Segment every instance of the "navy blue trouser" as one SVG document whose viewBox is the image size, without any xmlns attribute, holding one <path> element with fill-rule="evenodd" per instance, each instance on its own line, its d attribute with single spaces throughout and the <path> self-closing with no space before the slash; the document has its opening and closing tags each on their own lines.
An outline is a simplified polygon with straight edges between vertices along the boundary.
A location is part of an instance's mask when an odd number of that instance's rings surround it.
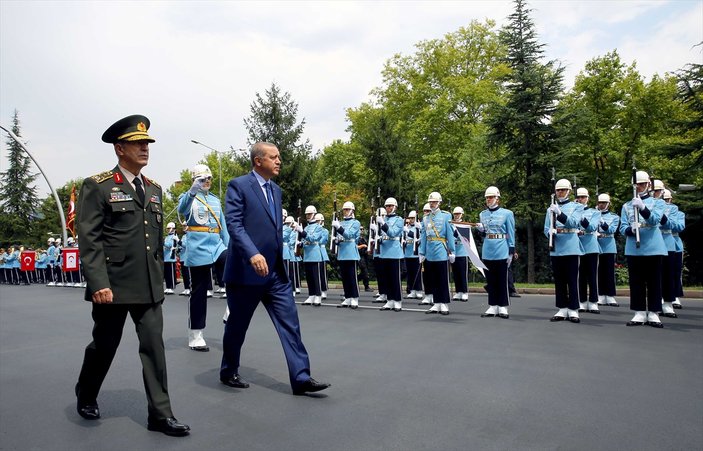
<svg viewBox="0 0 703 451">
<path fill-rule="evenodd" d="M 437 261 L 432 261 L 424 260 L 425 273 L 424 271 L 426 294 L 433 294 L 433 303 L 450 303 L 449 278 L 449 263 L 447 260 Z"/>
<path fill-rule="evenodd" d="M 340 275 L 342 280 L 344 295 L 344 299 L 353 298 L 359 298 L 359 293 L 357 276 L 357 261 L 353 260 L 337 260 L 340 268 Z"/>
<path fill-rule="evenodd" d="M 401 278 L 400 259 L 390 259 L 382 258 L 384 259 L 379 259 L 381 272 L 378 276 L 378 280 L 384 280 L 385 293 L 387 296 L 387 300 L 402 301 Z"/>
<path fill-rule="evenodd" d="M 421 271 L 421 266 L 419 262 L 419 258 L 407 258 L 405 259 L 407 271 L 407 286 L 406 293 L 410 293 L 412 291 L 423 291 L 422 278 L 420 273 Z"/>
<path fill-rule="evenodd" d="M 598 274 L 598 260 L 599 254 L 595 253 L 591 253 L 580 256 L 579 269 L 579 298 L 581 302 L 589 302 L 596 303 L 598 300 L 598 282 L 597 278 Z"/>
<path fill-rule="evenodd" d="M 499 260 L 483 260 L 488 269 L 486 272 L 486 281 L 488 288 L 488 304 L 492 306 L 500 306 L 507 307 L 509 303 L 508 272 L 507 259 L 501 259 Z"/>
<path fill-rule="evenodd" d="M 630 309 L 634 311 L 645 311 L 656 312 L 661 311 L 662 307 L 661 273 L 662 263 L 662 256 L 658 255 L 651 256 L 627 256 L 629 278 L 630 296 Z"/>
<path fill-rule="evenodd" d="M 614 297 L 616 294 L 615 261 L 616 254 L 607 253 L 609 254 L 599 254 L 598 273 L 598 294 L 601 295 Z"/>
<path fill-rule="evenodd" d="M 453 280 L 455 288 L 455 292 L 460 293 L 468 293 L 468 256 L 456 256 L 455 261 L 452 265 Z"/>
<path fill-rule="evenodd" d="M 551 258 L 555 287 L 555 295 L 556 307 L 560 309 L 565 308 L 573 310 L 579 310 L 579 304 L 578 279 L 579 273 L 579 255 L 569 255 L 567 256 L 552 256 Z"/>
</svg>

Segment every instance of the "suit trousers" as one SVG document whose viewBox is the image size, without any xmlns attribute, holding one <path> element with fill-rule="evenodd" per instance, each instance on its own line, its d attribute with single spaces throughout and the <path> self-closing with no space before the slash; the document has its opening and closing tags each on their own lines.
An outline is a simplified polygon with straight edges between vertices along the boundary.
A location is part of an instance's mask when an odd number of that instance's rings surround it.
<svg viewBox="0 0 703 451">
<path fill-rule="evenodd" d="M 147 397 L 149 418 L 155 420 L 173 417 L 167 386 L 167 373 L 162 333 L 163 329 L 162 302 L 154 304 L 92 304 L 92 316 L 94 323 L 92 334 L 93 340 L 86 348 L 77 386 L 77 394 L 80 402 L 94 403 L 120 343 L 127 314 L 132 317 L 139 342 L 139 355 L 141 360 L 143 380 Z"/>
<path fill-rule="evenodd" d="M 644 311 L 657 312 L 661 311 L 662 307 L 661 272 L 663 256 L 658 255 L 653 255 L 649 256 L 627 256 L 629 278 L 630 296 L 630 309 L 634 311 Z"/>
<path fill-rule="evenodd" d="M 263 285 L 249 285 L 227 284 L 227 301 L 230 312 L 229 318 L 225 326 L 223 341 L 223 356 L 220 371 L 220 378 L 227 378 L 239 372 L 241 349 L 252 317 L 259 303 L 263 304 L 279 336 L 288 366 L 290 383 L 294 390 L 310 378 L 310 369 L 309 358 L 301 337 L 299 320 L 294 300 L 291 283 L 286 280 L 274 271 L 270 275 L 267 282 Z"/>
<path fill-rule="evenodd" d="M 499 260 L 483 260 L 488 269 L 486 272 L 486 280 L 488 288 L 488 304 L 492 306 L 501 306 L 505 307 L 509 306 L 508 266 L 506 259 L 501 259 Z"/>
<path fill-rule="evenodd" d="M 599 254 L 595 253 L 591 253 L 580 256 L 579 269 L 579 296 L 580 302 L 589 302 L 596 303 L 598 300 L 598 260 Z"/>
<path fill-rule="evenodd" d="M 337 260 L 340 268 L 340 275 L 342 280 L 344 295 L 344 299 L 354 298 L 358 298 L 359 294 L 358 281 L 356 276 L 357 274 L 357 261 L 353 260 Z"/>
<path fill-rule="evenodd" d="M 579 255 L 568 255 L 566 256 L 552 256 L 551 259 L 555 288 L 555 295 L 556 307 L 560 309 L 565 308 L 575 310 L 579 310 L 579 294 L 578 290 L 579 268 Z"/>
<path fill-rule="evenodd" d="M 601 295 L 614 297 L 616 294 L 615 260 L 617 254 L 599 254 L 598 273 L 598 294 Z"/>
</svg>

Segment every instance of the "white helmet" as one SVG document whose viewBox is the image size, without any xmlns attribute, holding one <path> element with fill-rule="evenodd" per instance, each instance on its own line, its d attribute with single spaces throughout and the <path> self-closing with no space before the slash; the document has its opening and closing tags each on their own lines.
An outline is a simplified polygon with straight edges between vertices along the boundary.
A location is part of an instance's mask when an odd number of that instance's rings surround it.
<svg viewBox="0 0 703 451">
<path fill-rule="evenodd" d="M 315 207 L 316 206 L 310 205 L 306 207 L 305 212 L 306 216 L 308 214 L 316 214 L 317 212 L 317 211 Z"/>
<path fill-rule="evenodd" d="M 555 190 L 564 189 L 572 190 L 572 186 L 569 180 L 567 179 L 561 179 L 557 181 L 555 186 Z"/>
<path fill-rule="evenodd" d="M 314 217 L 314 220 L 322 222 L 323 220 L 324 222 L 324 216 L 320 213 L 316 213 Z"/>
<path fill-rule="evenodd" d="M 428 197 L 428 202 L 434 201 L 438 201 L 441 202 L 442 200 L 442 198 L 439 192 L 431 192 Z"/>
<path fill-rule="evenodd" d="M 384 206 L 392 205 L 393 206 L 397 207 L 398 205 L 396 198 L 390 197 L 388 198 L 387 198 L 384 204 Z"/>
<path fill-rule="evenodd" d="M 458 206 L 453 209 L 453 214 L 464 214 L 464 211 L 462 207 Z"/>
<path fill-rule="evenodd" d="M 55 241 L 56 240 L 52 237 L 51 237 L 47 240 L 48 244 L 53 244 Z"/>
<path fill-rule="evenodd" d="M 408 216 L 408 218 L 416 218 L 417 216 L 417 214 L 415 210 L 414 210 L 410 211 L 410 212 Z"/>
<path fill-rule="evenodd" d="M 665 189 L 665 187 L 662 181 L 657 179 L 655 179 L 653 183 L 653 190 L 658 191 L 656 190 L 661 190 Z"/>
<path fill-rule="evenodd" d="M 635 175 L 635 183 L 643 183 L 648 182 L 650 181 L 648 173 L 644 171 L 637 171 Z"/>
<path fill-rule="evenodd" d="M 55 241 L 56 244 L 60 244 L 62 240 L 60 239 L 62 238 L 57 238 Z"/>
<path fill-rule="evenodd" d="M 69 244 L 69 245 L 74 243 L 75 241 L 76 240 L 72 237 L 68 237 L 67 240 L 67 244 Z"/>
<path fill-rule="evenodd" d="M 582 187 L 580 188 L 578 188 L 577 191 L 576 196 L 579 197 L 589 197 L 589 193 L 587 189 Z"/>
<path fill-rule="evenodd" d="M 348 201 L 344 203 L 342 208 L 344 209 L 348 209 L 355 210 L 355 206 L 353 202 Z"/>
<path fill-rule="evenodd" d="M 500 192 L 498 188 L 494 186 L 490 186 L 485 190 L 485 194 L 484 197 L 491 197 L 495 196 L 496 197 L 500 197 Z"/>
<path fill-rule="evenodd" d="M 166 226 L 166 228 L 171 228 L 175 229 L 176 227 L 175 223 L 173 222 L 169 222 Z"/>
<path fill-rule="evenodd" d="M 427 204 L 424 204 L 423 208 L 423 212 L 426 211 L 431 211 L 431 209 L 429 203 L 425 203 Z"/>
<path fill-rule="evenodd" d="M 282 215 L 283 217 L 287 217 L 288 215 L 288 213 L 286 209 L 282 209 Z"/>
<path fill-rule="evenodd" d="M 598 196 L 598 202 L 610 202 L 610 197 L 608 194 L 604 193 Z"/>
<path fill-rule="evenodd" d="M 294 222 L 294 218 L 291 216 L 287 216 L 284 221 L 285 224 L 289 224 Z"/>
<path fill-rule="evenodd" d="M 664 199 L 672 199 L 672 192 L 668 189 L 664 189 L 664 191 L 662 197 Z"/>
<path fill-rule="evenodd" d="M 209 167 L 206 165 L 202 164 L 198 164 L 193 167 L 193 168 L 191 172 L 192 179 L 195 179 L 201 177 L 212 177 L 212 174 Z"/>
</svg>

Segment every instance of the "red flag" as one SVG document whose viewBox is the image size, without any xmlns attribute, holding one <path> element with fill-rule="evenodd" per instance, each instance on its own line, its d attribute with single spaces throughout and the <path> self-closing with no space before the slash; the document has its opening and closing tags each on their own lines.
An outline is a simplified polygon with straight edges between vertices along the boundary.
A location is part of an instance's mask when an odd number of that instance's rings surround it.
<svg viewBox="0 0 703 451">
<path fill-rule="evenodd" d="M 21 264 L 21 268 L 20 266 L 21 271 L 31 271 L 35 270 L 35 265 L 36 251 L 23 251 L 20 256 Z"/>
<path fill-rule="evenodd" d="M 79 270 L 79 248 L 65 248 L 61 250 L 63 255 L 62 262 L 62 268 L 64 272 L 70 272 Z"/>
<path fill-rule="evenodd" d="M 73 238 L 75 238 L 75 217 L 76 213 L 75 208 L 75 183 L 72 187 L 68 209 L 67 214 L 67 221 L 66 228 L 70 231 Z"/>
</svg>

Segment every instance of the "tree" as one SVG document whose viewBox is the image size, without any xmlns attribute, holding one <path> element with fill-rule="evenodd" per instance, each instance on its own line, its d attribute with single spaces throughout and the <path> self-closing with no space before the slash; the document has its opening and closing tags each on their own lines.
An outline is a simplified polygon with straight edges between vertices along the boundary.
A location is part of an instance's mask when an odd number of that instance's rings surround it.
<svg viewBox="0 0 703 451">
<path fill-rule="evenodd" d="M 0 235 L 7 244 L 21 244 L 26 242 L 31 236 L 33 221 L 38 204 L 36 189 L 33 185 L 37 175 L 30 172 L 32 164 L 30 157 L 14 139 L 8 138 L 7 143 L 9 151 L 9 166 L 7 171 L 0 173 L 3 182 L 0 186 L 0 199 L 2 199 L 0 206 Z M 21 133 L 18 110 L 14 110 L 12 131 L 17 137 L 21 137 Z"/>
<path fill-rule="evenodd" d="M 59 238 L 62 236 L 62 226 L 55 199 L 51 193 L 46 198 L 42 199 L 36 215 L 36 219 L 33 225 L 30 241 L 26 244 L 45 248 L 48 237 Z M 56 190 L 65 216 L 68 208 L 72 188 L 75 184 L 76 190 L 76 207 L 78 207 L 78 198 L 83 182 L 83 178 L 77 178 L 67 182 Z M 79 224 L 76 222 L 76 231 L 78 239 L 80 240 L 80 233 Z"/>
<path fill-rule="evenodd" d="M 302 199 L 303 203 L 312 203 L 316 198 L 319 192 L 319 184 L 314 179 L 315 159 L 310 156 L 312 147 L 308 140 L 301 142 L 305 124 L 305 118 L 297 123 L 298 104 L 292 100 L 290 93 L 286 92 L 282 93 L 280 88 L 273 82 L 270 88 L 266 90 L 263 97 L 257 92 L 255 101 L 250 105 L 250 116 L 244 119 L 244 124 L 248 131 L 248 145 L 261 141 L 270 142 L 278 147 L 282 162 L 281 171 L 276 181 L 283 189 L 283 207 L 289 210 L 297 205 L 298 199 Z"/>
<path fill-rule="evenodd" d="M 525 0 L 514 0 L 515 10 L 509 17 L 509 23 L 501 30 L 500 39 L 507 48 L 506 62 L 512 71 L 504 77 L 505 101 L 495 105 L 487 122 L 490 126 L 489 145 L 497 154 L 502 147 L 505 151 L 504 157 L 495 161 L 497 167 L 506 165 L 509 169 L 499 181 L 501 186 L 508 187 L 514 196 L 510 206 L 515 212 L 517 218 L 521 218 L 526 229 L 527 259 L 527 282 L 534 282 L 536 278 L 535 267 L 535 230 L 541 231 L 541 222 L 549 194 L 552 190 L 549 181 L 548 168 L 554 163 L 551 157 L 556 149 L 556 130 L 551 122 L 562 90 L 563 68 L 554 61 L 542 62 L 544 44 L 540 44 Z M 534 194 L 544 192 L 542 197 Z"/>
</svg>

